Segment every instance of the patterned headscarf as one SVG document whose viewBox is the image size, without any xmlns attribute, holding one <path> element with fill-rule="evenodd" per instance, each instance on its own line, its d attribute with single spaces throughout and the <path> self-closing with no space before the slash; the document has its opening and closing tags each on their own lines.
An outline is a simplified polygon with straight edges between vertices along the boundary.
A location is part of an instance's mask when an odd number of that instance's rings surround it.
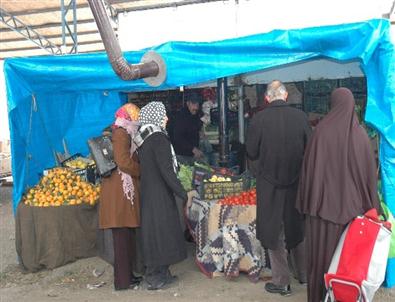
<svg viewBox="0 0 395 302">
<path fill-rule="evenodd" d="M 162 128 L 163 126 L 163 122 L 166 117 L 166 110 L 164 104 L 161 102 L 150 102 L 141 109 L 139 117 L 139 122 L 141 123 L 141 127 L 136 135 L 135 140 L 138 141 L 138 145 L 141 146 L 148 137 L 152 134 L 156 132 L 161 132 L 167 135 L 166 130 Z M 178 169 L 178 165 L 176 157 L 173 146 L 170 143 L 171 154 L 173 165 L 174 172 L 177 174 Z M 150 134 L 144 135 L 144 139 L 141 135 L 141 133 L 146 131 Z"/>
<path fill-rule="evenodd" d="M 156 102 L 151 102 L 146 105 L 141 109 L 139 117 L 139 122 L 143 125 L 152 124 L 161 127 L 163 126 L 163 122 L 166 116 L 166 110 L 164 104 L 161 102 L 154 101 Z"/>
<path fill-rule="evenodd" d="M 140 109 L 134 104 L 130 103 L 127 103 L 118 109 L 114 116 L 117 118 L 123 118 L 132 121 L 137 121 L 139 116 Z"/>
<path fill-rule="evenodd" d="M 127 131 L 131 138 L 130 153 L 130 157 L 132 157 L 137 147 L 132 138 L 134 137 L 138 130 L 139 125 L 138 120 L 140 110 L 135 104 L 127 103 L 118 109 L 115 115 L 115 121 L 113 125 L 114 129 L 118 128 L 122 128 Z M 122 183 L 123 187 L 123 191 L 126 198 L 130 201 L 133 206 L 134 202 L 134 186 L 132 178 L 129 174 L 123 172 L 118 168 L 118 172 L 121 176 Z"/>
</svg>

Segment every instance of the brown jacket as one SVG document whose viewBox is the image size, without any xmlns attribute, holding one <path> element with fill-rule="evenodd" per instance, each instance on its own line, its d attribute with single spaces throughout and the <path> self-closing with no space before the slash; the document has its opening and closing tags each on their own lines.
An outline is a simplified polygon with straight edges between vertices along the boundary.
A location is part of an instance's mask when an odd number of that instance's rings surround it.
<svg viewBox="0 0 395 302">
<path fill-rule="evenodd" d="M 140 204 L 139 191 L 140 193 L 139 182 L 140 170 L 138 160 L 135 153 L 131 159 L 130 154 L 130 147 L 131 139 L 128 133 L 123 128 L 118 128 L 113 130 L 112 138 L 114 154 L 114 159 L 119 169 L 125 173 L 127 173 L 132 176 L 135 191 L 134 196 L 134 206 L 124 195 L 121 177 L 116 168 L 109 177 L 102 179 L 100 198 L 99 217 L 99 226 L 101 229 L 122 227 L 139 227 L 140 223 Z"/>
</svg>

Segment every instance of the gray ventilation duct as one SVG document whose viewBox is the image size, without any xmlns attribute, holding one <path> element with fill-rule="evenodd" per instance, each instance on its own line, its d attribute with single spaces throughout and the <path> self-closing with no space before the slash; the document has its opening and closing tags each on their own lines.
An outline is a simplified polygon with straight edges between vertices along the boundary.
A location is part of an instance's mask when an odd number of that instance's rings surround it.
<svg viewBox="0 0 395 302">
<path fill-rule="evenodd" d="M 120 46 L 110 22 L 102 0 L 88 0 L 88 2 L 94 17 L 104 45 L 110 62 L 115 73 L 123 80 L 134 80 L 143 78 L 148 85 L 154 86 L 158 86 L 162 84 L 166 78 L 166 66 L 161 56 L 157 53 L 153 51 L 148 51 L 142 58 L 140 64 L 129 64 L 123 56 Z"/>
</svg>

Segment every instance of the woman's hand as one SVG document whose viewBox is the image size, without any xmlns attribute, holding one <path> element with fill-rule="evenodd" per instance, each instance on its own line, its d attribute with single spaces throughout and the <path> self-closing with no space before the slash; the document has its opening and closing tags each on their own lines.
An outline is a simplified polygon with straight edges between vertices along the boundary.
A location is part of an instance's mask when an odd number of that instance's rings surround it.
<svg viewBox="0 0 395 302">
<path fill-rule="evenodd" d="M 187 200 L 186 205 L 188 208 L 192 205 L 192 200 L 195 196 L 196 197 L 198 198 L 199 196 L 198 192 L 196 190 L 192 190 L 192 191 L 187 192 L 187 198 L 188 196 Z"/>
</svg>

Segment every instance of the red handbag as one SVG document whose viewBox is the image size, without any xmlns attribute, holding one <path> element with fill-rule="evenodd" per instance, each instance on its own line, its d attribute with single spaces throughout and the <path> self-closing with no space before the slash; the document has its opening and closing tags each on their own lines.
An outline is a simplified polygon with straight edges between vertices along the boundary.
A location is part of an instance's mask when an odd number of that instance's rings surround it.
<svg viewBox="0 0 395 302">
<path fill-rule="evenodd" d="M 380 220 L 376 209 L 371 209 L 362 216 L 356 217 L 347 227 L 343 233 L 333 256 L 328 272 L 324 277 L 325 285 L 327 289 L 326 301 L 357 302 L 355 301 L 368 302 L 372 301 L 374 295 L 384 280 L 390 244 L 391 234 L 391 225 L 389 222 Z"/>
</svg>

